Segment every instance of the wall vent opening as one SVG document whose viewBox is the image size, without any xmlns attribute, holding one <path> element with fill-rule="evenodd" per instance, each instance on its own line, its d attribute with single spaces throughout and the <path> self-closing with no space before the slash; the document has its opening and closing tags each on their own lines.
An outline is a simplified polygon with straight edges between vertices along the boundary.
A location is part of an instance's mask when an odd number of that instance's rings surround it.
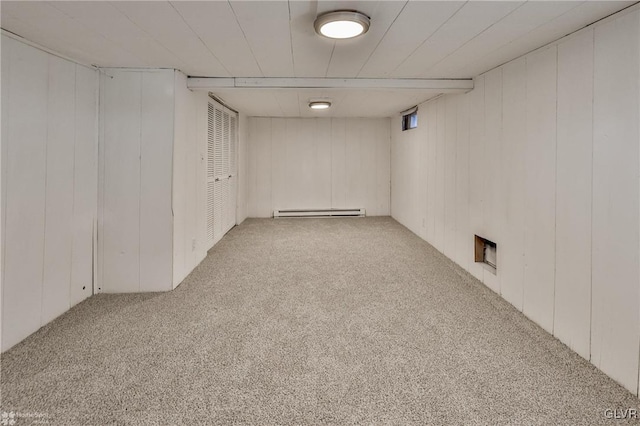
<svg viewBox="0 0 640 426">
<path fill-rule="evenodd" d="M 475 235 L 475 262 L 482 263 L 485 268 L 489 270 L 495 274 L 497 271 L 497 244 L 485 238 Z"/>
</svg>

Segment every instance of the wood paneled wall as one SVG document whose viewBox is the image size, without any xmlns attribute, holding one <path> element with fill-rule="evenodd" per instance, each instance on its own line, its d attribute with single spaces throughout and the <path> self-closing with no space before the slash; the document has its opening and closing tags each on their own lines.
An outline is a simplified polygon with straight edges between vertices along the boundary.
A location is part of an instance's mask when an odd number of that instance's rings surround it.
<svg viewBox="0 0 640 426">
<path fill-rule="evenodd" d="M 248 186 L 248 216 L 253 217 L 271 217 L 275 209 L 298 208 L 365 208 L 367 215 L 388 215 L 390 195 L 390 136 L 389 119 L 341 119 L 265 118 L 251 117 L 249 121 L 248 166 L 249 173 Z"/>
<path fill-rule="evenodd" d="M 392 215 L 484 283 L 549 332 L 635 394 L 639 386 L 640 331 L 640 12 L 637 8 L 619 14 L 475 78 L 475 89 L 466 95 L 446 96 L 419 106 L 419 128 L 401 132 L 399 118 L 392 118 Z M 475 233 L 498 243 L 497 275 L 474 262 L 472 244 Z"/>
<path fill-rule="evenodd" d="M 101 99 L 99 219 L 98 272 L 99 292 L 167 291 L 173 288 L 172 262 L 173 258 L 172 170 L 173 166 L 174 116 L 174 70 L 151 70 L 105 69 L 101 75 Z"/>
<path fill-rule="evenodd" d="M 6 350 L 92 294 L 93 278 L 93 259 L 96 223 L 97 153 L 97 105 L 98 71 L 63 59 L 2 35 L 2 192 L 2 351 Z"/>
</svg>

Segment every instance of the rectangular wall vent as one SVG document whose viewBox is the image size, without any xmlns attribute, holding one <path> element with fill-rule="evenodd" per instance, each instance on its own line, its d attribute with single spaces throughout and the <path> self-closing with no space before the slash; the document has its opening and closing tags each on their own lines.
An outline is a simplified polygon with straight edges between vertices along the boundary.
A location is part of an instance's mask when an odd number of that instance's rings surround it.
<svg viewBox="0 0 640 426">
<path fill-rule="evenodd" d="M 274 218 L 297 217 L 319 218 L 324 217 L 365 217 L 365 208 L 358 208 L 356 209 L 283 209 L 274 211 Z"/>
<path fill-rule="evenodd" d="M 482 263 L 486 266 L 486 268 L 495 274 L 497 271 L 497 244 L 485 238 L 475 235 L 475 262 Z"/>
</svg>

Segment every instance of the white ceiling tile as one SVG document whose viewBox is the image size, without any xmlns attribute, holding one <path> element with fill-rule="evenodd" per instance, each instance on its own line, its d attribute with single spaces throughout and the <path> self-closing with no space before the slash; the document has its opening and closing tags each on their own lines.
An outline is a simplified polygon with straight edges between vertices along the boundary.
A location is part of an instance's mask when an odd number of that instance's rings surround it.
<svg viewBox="0 0 640 426">
<path fill-rule="evenodd" d="M 283 116 L 287 116 L 290 117 L 295 116 L 299 116 L 301 111 L 299 105 L 299 101 L 298 94 L 296 90 L 274 90 L 273 93 L 282 112 Z"/>
<path fill-rule="evenodd" d="M 386 77 L 416 49 L 445 23 L 465 2 L 409 2 L 402 11 L 364 66 L 358 77 Z"/>
<path fill-rule="evenodd" d="M 138 26 L 170 51 L 184 63 L 187 69 L 181 69 L 190 75 L 229 76 L 228 72 L 213 54 L 196 35 L 170 3 L 166 2 L 124 1 L 126 2 L 112 2 L 112 5 L 124 14 Z"/>
<path fill-rule="evenodd" d="M 538 2 L 528 2 L 521 6 L 486 30 L 428 69 L 423 75 L 431 78 L 448 77 L 452 73 L 464 68 L 489 53 L 515 39 L 529 32 L 562 14 L 579 6 L 581 2 L 573 1 L 540 1 Z M 475 76 L 469 72 L 469 77 Z"/>
<path fill-rule="evenodd" d="M 356 77 L 402 9 L 405 3 L 400 1 L 392 2 L 387 1 L 375 2 L 363 2 L 358 10 L 368 15 L 371 19 L 371 25 L 369 30 L 364 36 L 349 40 L 339 40 L 335 42 L 335 46 L 327 72 L 326 77 L 336 77 L 351 78 Z"/>
<path fill-rule="evenodd" d="M 169 67 L 179 59 L 142 30 L 124 15 L 107 2 L 63 1 L 50 3 L 53 7 L 61 11 L 114 43 L 124 50 L 139 58 L 146 66 L 160 68 Z"/>
<path fill-rule="evenodd" d="M 608 1 L 571 2 L 467 2 L 462 8 L 463 2 L 340 1 L 295 0 L 297 1 L 231 2 L 22 2 L 2 1 L 1 27 L 76 60 L 105 67 L 163 67 L 181 69 L 190 76 L 281 77 L 387 77 L 452 78 L 472 77 L 594 22 L 633 3 Z M 437 95 L 435 91 L 424 90 L 284 89 L 220 89 L 218 95 L 230 105 L 250 115 L 267 116 L 319 116 L 306 105 L 312 97 L 329 97 L 334 105 L 322 116 L 347 117 L 389 116 Z M 314 34 L 313 22 L 318 14 L 337 9 L 357 9 L 371 16 L 373 25 L 368 33 L 356 39 L 335 42 Z"/>
<path fill-rule="evenodd" d="M 60 53 L 83 62 L 100 65 L 112 63 L 122 66 L 129 63 L 137 64 L 132 66 L 144 66 L 144 62 L 96 32 L 89 26 L 74 19 L 47 3 L 41 2 L 2 2 L 2 27 L 23 37 L 49 48 L 53 48 Z M 11 21 L 4 18 L 5 13 L 10 18 L 16 18 Z"/>
<path fill-rule="evenodd" d="M 209 2 L 195 1 L 177 1 L 171 3 L 192 29 L 225 67 L 233 77 L 258 77 L 262 76 L 256 60 L 247 42 L 228 2 L 218 1 Z"/>
<path fill-rule="evenodd" d="M 252 51 L 258 62 L 263 76 L 268 77 L 281 77 L 293 75 L 293 62 L 291 50 L 291 39 L 289 23 L 289 13 L 288 2 L 282 1 L 235 1 L 230 3 Z"/>
<path fill-rule="evenodd" d="M 570 11 L 536 28 L 532 31 L 513 40 L 499 48 L 485 55 L 475 62 L 449 74 L 454 79 L 469 74 L 478 75 L 529 52 L 554 41 L 585 26 L 585 22 L 593 22 L 619 10 L 621 6 L 620 2 L 602 1 L 586 1 Z M 626 2 L 627 6 L 635 2 Z"/>
<path fill-rule="evenodd" d="M 429 68 L 492 25 L 524 3 L 522 2 L 480 2 L 474 1 L 468 3 L 423 44 L 409 57 L 392 72 L 393 77 L 412 78 L 419 78 Z"/>
<path fill-rule="evenodd" d="M 272 91 L 251 89 L 222 89 L 214 92 L 215 95 L 222 100 L 229 106 L 250 116 L 283 116 L 281 109 Z"/>
<path fill-rule="evenodd" d="M 296 77 L 324 77 L 326 74 L 335 43 L 334 41 L 317 35 L 314 30 L 313 23 L 318 13 L 318 2 L 311 2 L 294 1 L 289 3 L 293 58 L 294 73 Z"/>
</svg>

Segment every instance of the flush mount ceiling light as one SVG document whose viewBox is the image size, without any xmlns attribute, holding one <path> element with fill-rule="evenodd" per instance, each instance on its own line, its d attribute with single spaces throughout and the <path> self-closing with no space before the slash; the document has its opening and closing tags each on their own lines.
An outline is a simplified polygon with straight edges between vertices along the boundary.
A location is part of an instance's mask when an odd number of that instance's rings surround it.
<svg viewBox="0 0 640 426">
<path fill-rule="evenodd" d="M 331 105 L 331 102 L 327 100 L 318 100 L 314 101 L 309 101 L 309 106 L 311 109 L 318 110 L 328 109 Z"/>
<path fill-rule="evenodd" d="M 318 16 L 314 23 L 315 31 L 319 34 L 328 38 L 341 39 L 346 39 L 358 36 L 367 32 L 370 25 L 370 18 L 360 12 L 354 11 L 343 10 L 330 12 Z"/>
</svg>

